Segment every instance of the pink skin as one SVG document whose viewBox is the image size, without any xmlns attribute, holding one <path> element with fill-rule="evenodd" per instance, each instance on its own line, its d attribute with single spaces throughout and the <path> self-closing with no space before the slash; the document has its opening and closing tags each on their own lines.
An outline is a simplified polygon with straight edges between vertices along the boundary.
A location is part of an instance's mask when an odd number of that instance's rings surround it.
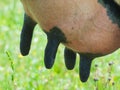
<svg viewBox="0 0 120 90">
<path fill-rule="evenodd" d="M 23 4 L 25 11 L 32 19 L 38 23 L 40 27 L 48 32 L 49 32 L 49 30 L 56 26 L 61 29 L 62 32 L 64 33 L 68 43 L 63 43 L 65 46 L 71 49 L 76 52 L 88 53 L 97 54 L 101 54 L 105 55 L 111 53 L 119 48 L 120 48 L 120 29 L 117 24 L 113 24 L 112 22 L 107 15 L 106 10 L 97 0 L 21 0 L 21 1 Z"/>
</svg>

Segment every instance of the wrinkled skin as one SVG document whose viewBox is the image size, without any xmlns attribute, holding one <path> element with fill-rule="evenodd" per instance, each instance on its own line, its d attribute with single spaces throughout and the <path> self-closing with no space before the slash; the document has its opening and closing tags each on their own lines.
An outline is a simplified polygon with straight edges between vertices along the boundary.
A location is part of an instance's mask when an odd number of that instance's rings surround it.
<svg viewBox="0 0 120 90">
<path fill-rule="evenodd" d="M 21 0 L 25 10 L 25 15 L 23 27 L 21 35 L 21 39 L 20 48 L 22 55 L 26 55 L 29 53 L 32 36 L 34 28 L 36 24 L 39 24 L 42 29 L 43 29 L 47 36 L 48 42 L 46 46 L 45 51 L 44 60 L 46 68 L 50 68 L 49 69 L 53 66 L 57 50 L 60 43 L 64 44 L 65 46 L 64 55 L 66 67 L 70 70 L 73 69 L 76 61 L 76 54 L 77 52 L 80 56 L 80 60 L 79 71 L 80 78 L 82 82 L 86 82 L 88 78 L 89 77 L 91 64 L 93 59 L 100 56 L 106 55 L 111 53 L 119 48 L 120 48 L 120 29 L 119 24 L 120 19 L 118 17 L 119 13 L 116 14 L 116 11 L 114 12 L 111 10 L 120 10 L 118 5 L 116 8 L 109 8 L 108 6 L 112 7 L 114 0 L 110 0 L 110 4 L 109 2 L 105 2 L 105 0 L 99 0 L 99 2 L 96 0 Z M 114 4 L 115 6 L 118 4 Z"/>
</svg>

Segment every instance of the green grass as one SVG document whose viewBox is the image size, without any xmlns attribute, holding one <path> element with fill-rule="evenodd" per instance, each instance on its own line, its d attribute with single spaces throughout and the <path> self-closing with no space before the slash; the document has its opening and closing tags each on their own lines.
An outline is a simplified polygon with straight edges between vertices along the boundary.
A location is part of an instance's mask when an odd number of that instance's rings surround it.
<svg viewBox="0 0 120 90">
<path fill-rule="evenodd" d="M 35 32 L 33 38 L 32 47 L 30 52 L 28 56 L 25 57 L 21 56 L 19 49 L 20 34 L 23 21 L 23 12 L 24 14 L 23 8 L 19 0 L 3 0 L 5 1 L 0 0 L 0 52 L 0 90 L 98 90 L 119 90 L 120 88 L 120 50 L 118 50 L 110 55 L 104 57 L 98 58 L 94 60 L 92 65 L 90 77 L 86 83 L 82 83 L 79 79 L 78 71 L 79 61 L 79 57 L 77 57 L 77 60 L 75 68 L 71 71 L 67 70 L 64 64 L 63 51 L 64 46 L 60 45 L 57 55 L 55 64 L 51 70 L 47 70 L 44 65 L 43 61 L 44 55 L 44 51 L 46 43 L 46 36 L 38 26 L 35 28 Z M 110 62 L 114 63 L 110 66 L 109 64 Z"/>
</svg>

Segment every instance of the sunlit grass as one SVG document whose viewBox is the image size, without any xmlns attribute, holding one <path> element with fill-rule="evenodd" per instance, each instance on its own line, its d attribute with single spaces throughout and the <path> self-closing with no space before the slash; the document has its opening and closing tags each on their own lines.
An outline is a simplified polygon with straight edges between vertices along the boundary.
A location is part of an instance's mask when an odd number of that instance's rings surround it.
<svg viewBox="0 0 120 90">
<path fill-rule="evenodd" d="M 57 54 L 56 61 L 52 69 L 51 70 L 47 70 L 44 66 L 44 60 L 43 62 L 44 55 L 44 51 L 46 43 L 46 36 L 38 26 L 35 29 L 35 30 L 32 43 L 31 50 L 28 56 L 25 57 L 21 56 L 19 49 L 19 45 L 20 35 L 23 19 L 23 12 L 24 14 L 23 8 L 19 1 L 15 0 L 5 0 L 0 2 L 0 6 L 3 8 L 0 8 L 0 90 L 98 90 L 119 90 L 120 88 L 120 73 L 119 75 L 120 69 L 120 50 L 117 51 L 110 55 L 104 57 L 98 58 L 94 60 L 92 65 L 90 78 L 89 79 L 86 83 L 82 83 L 79 79 L 78 71 L 79 63 L 79 57 L 78 55 L 76 65 L 74 69 L 70 71 L 67 70 L 64 64 L 63 51 L 64 46 L 60 46 Z M 110 65 L 109 65 L 112 61 L 113 63 L 114 64 Z"/>
</svg>

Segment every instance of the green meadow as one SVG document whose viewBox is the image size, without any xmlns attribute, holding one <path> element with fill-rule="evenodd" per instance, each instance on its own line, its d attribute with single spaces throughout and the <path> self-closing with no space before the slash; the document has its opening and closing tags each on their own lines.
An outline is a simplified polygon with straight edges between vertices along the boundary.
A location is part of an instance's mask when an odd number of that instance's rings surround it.
<svg viewBox="0 0 120 90">
<path fill-rule="evenodd" d="M 94 60 L 92 64 L 90 77 L 86 83 L 82 83 L 79 78 L 79 57 L 77 54 L 77 59 L 75 67 L 73 70 L 67 70 L 64 63 L 64 53 L 63 55 L 64 50 L 64 46 L 60 44 L 57 54 L 55 63 L 52 69 L 49 70 L 45 68 L 44 63 L 44 51 L 46 44 L 47 41 L 45 33 L 37 26 L 34 31 L 34 35 L 33 37 L 31 49 L 29 55 L 24 57 L 20 54 L 19 46 L 20 40 L 20 35 L 23 22 L 24 11 L 22 5 L 19 0 L 0 0 L 0 90 L 120 90 L 120 50 L 118 50 L 111 54 L 103 57 L 97 58 Z"/>
</svg>

